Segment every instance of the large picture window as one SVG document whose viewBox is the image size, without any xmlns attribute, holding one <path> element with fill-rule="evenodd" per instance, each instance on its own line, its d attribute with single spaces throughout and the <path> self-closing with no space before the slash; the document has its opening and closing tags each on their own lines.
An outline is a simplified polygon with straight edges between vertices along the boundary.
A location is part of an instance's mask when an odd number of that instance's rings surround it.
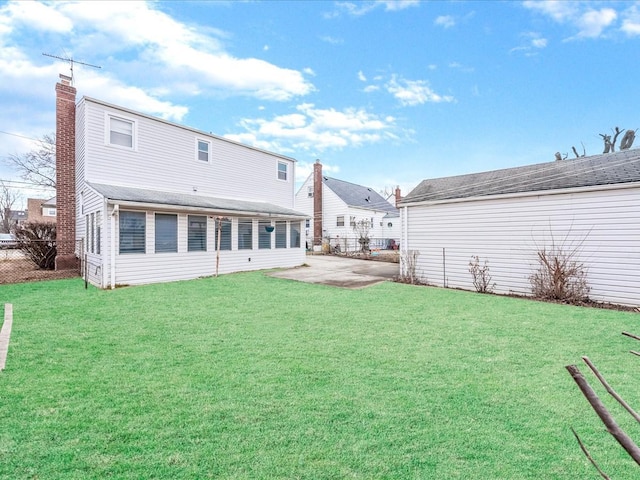
<svg viewBox="0 0 640 480">
<path fill-rule="evenodd" d="M 290 248 L 299 248 L 301 243 L 300 226 L 300 222 L 291 222 L 290 227 Z"/>
<path fill-rule="evenodd" d="M 177 215 L 173 214 L 163 214 L 155 213 L 155 253 L 177 252 Z"/>
<path fill-rule="evenodd" d="M 119 211 L 119 254 L 134 253 L 145 253 L 146 214 L 142 212 Z"/>
<path fill-rule="evenodd" d="M 252 249 L 252 220 L 238 220 L 238 250 L 247 249 Z"/>
<path fill-rule="evenodd" d="M 286 248 L 286 221 L 277 221 L 275 227 L 275 248 Z"/>
<path fill-rule="evenodd" d="M 206 251 L 207 235 L 207 216 L 200 216 L 188 215 L 188 252 L 197 251 Z"/>
<path fill-rule="evenodd" d="M 132 121 L 114 117 L 109 117 L 109 144 L 130 148 L 133 148 L 134 144 L 133 137 L 134 139 L 134 122 Z"/>
<path fill-rule="evenodd" d="M 218 247 L 218 243 L 219 241 L 220 250 L 232 250 L 232 245 L 231 234 L 232 236 L 231 220 L 217 220 L 216 225 L 216 235 L 219 237 L 216 237 L 216 250 Z"/>
<path fill-rule="evenodd" d="M 258 228 L 259 232 L 259 236 L 258 241 L 259 241 L 258 248 L 261 249 L 271 249 L 271 244 L 272 240 L 271 240 L 273 228 L 270 221 L 259 221 Z"/>
</svg>

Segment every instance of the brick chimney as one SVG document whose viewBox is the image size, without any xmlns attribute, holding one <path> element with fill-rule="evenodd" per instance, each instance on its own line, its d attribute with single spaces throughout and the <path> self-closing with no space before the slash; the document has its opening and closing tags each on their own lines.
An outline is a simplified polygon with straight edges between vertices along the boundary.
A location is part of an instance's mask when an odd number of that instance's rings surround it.
<svg viewBox="0 0 640 480">
<path fill-rule="evenodd" d="M 401 191 L 399 186 L 397 186 L 395 190 L 395 206 L 398 207 L 398 205 L 402 199 L 401 195 Z"/>
<path fill-rule="evenodd" d="M 323 222 L 322 199 L 322 165 L 319 160 L 316 160 L 314 167 L 314 175 L 313 179 L 314 181 L 313 190 L 314 197 L 313 234 L 313 245 L 318 246 L 322 245 L 322 226 Z"/>
<path fill-rule="evenodd" d="M 66 270 L 78 268 L 78 260 L 75 254 L 76 226 L 75 177 L 75 137 L 76 89 L 72 85 L 72 78 L 61 74 L 60 80 L 56 85 L 56 186 L 57 208 L 57 220 L 56 235 L 57 252 L 55 263 L 55 270 Z"/>
</svg>

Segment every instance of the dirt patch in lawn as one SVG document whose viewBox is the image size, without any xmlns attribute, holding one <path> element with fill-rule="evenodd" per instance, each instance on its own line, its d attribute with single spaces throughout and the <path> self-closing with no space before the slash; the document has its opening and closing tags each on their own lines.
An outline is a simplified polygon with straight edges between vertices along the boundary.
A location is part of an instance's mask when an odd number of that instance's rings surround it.
<svg viewBox="0 0 640 480">
<path fill-rule="evenodd" d="M 79 272 L 76 270 L 66 270 L 62 271 L 48 270 L 40 270 L 32 261 L 25 258 L 17 259 L 0 259 L 0 284 L 24 283 L 28 282 L 48 280 L 79 277 Z"/>
</svg>

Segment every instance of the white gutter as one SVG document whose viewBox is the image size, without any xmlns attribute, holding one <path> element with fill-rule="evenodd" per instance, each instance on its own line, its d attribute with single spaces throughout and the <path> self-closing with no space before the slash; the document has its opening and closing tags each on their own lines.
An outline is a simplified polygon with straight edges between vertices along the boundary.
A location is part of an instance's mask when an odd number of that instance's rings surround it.
<svg viewBox="0 0 640 480">
<path fill-rule="evenodd" d="M 119 210 L 119 205 L 115 204 L 113 210 L 111 214 L 111 243 L 110 247 L 111 252 L 110 257 L 111 262 L 110 269 L 111 278 L 110 285 L 110 289 L 115 289 L 116 270 L 116 262 L 115 258 L 116 252 L 116 222 Z"/>
</svg>

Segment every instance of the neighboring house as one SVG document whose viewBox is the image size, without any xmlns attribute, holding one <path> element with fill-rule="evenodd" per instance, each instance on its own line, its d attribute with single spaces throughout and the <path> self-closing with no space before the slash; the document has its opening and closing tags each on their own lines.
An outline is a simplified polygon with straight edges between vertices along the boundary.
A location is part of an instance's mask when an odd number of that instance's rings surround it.
<svg viewBox="0 0 640 480">
<path fill-rule="evenodd" d="M 0 224 L 0 233 L 12 233 L 16 226 L 24 224 L 26 220 L 27 216 L 26 211 L 21 210 L 17 210 L 5 209 L 4 215 L 0 216 L 1 221 Z"/>
<path fill-rule="evenodd" d="M 68 77 L 61 76 L 62 80 L 57 85 L 57 165 L 58 269 L 74 268 L 76 255 L 80 253 L 85 261 L 83 270 L 91 283 L 102 288 L 189 279 L 223 273 L 302 265 L 305 259 L 304 214 L 294 210 L 295 160 L 237 143 L 220 137 L 88 97 L 84 97 L 75 105 L 75 90 Z"/>
<path fill-rule="evenodd" d="M 48 200 L 44 199 L 27 198 L 27 222 L 41 222 L 56 223 L 56 196 Z"/>
<path fill-rule="evenodd" d="M 354 229 L 355 224 L 363 220 L 370 222 L 371 228 L 368 236 L 372 239 L 371 248 L 388 248 L 397 246 L 400 239 L 401 227 L 398 209 L 371 188 L 324 176 L 321 163 L 317 161 L 314 165 L 314 171 L 306 180 L 296 194 L 296 208 L 313 219 L 307 222 L 305 232 L 311 247 L 311 243 L 318 248 L 325 242 L 329 242 L 333 246 L 337 243 L 342 244 L 346 241 L 352 248 L 356 248 L 356 233 Z M 400 197 L 400 190 L 396 189 L 396 202 Z"/>
<path fill-rule="evenodd" d="M 472 256 L 478 256 L 482 265 L 486 259 L 496 294 L 531 294 L 530 276 L 537 270 L 537 252 L 544 248 L 561 248 L 567 253 L 574 252 L 576 260 L 586 266 L 591 300 L 640 306 L 640 150 L 627 150 L 620 152 L 452 177 L 424 180 L 400 202 L 403 220 L 402 251 L 418 251 L 416 274 L 429 284 L 474 290 L 468 264 Z"/>
</svg>

